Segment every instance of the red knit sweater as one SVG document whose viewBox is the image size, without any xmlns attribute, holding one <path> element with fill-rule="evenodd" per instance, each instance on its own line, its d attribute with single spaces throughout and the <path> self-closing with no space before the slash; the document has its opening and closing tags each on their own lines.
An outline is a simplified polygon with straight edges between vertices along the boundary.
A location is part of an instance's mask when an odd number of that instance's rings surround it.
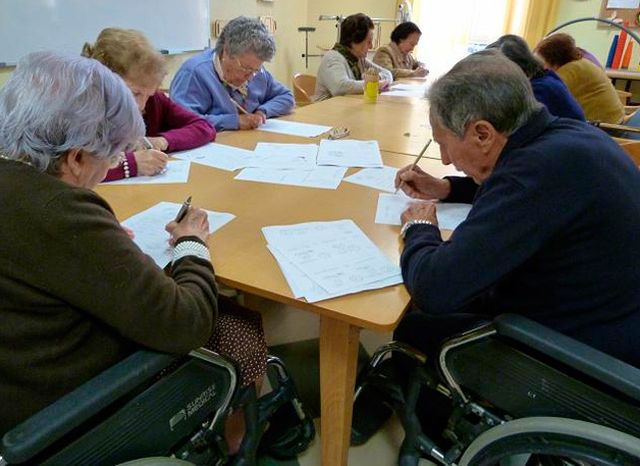
<svg viewBox="0 0 640 466">
<path fill-rule="evenodd" d="M 215 129 L 204 119 L 174 102 L 162 92 L 158 91 L 147 100 L 143 116 L 146 127 L 146 135 L 152 137 L 163 136 L 169 144 L 166 152 L 185 150 L 203 145 L 214 140 L 216 135 Z M 111 181 L 124 178 L 124 169 L 122 163 L 119 166 L 108 171 L 104 181 Z M 137 176 L 137 166 L 133 152 L 127 152 L 125 155 L 128 163 L 130 176 Z"/>
</svg>

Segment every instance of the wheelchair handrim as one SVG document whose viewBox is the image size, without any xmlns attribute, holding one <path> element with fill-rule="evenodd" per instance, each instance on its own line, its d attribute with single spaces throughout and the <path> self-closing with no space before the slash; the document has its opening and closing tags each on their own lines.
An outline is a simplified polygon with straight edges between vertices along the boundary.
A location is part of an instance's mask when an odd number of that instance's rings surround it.
<svg viewBox="0 0 640 466">
<path fill-rule="evenodd" d="M 522 453 L 546 453 L 562 456 L 563 449 L 566 456 L 581 451 L 582 459 L 589 460 L 589 452 L 594 453 L 597 446 L 608 452 L 619 454 L 619 461 L 607 463 L 603 462 L 594 464 L 604 464 L 635 465 L 640 463 L 640 439 L 610 428 L 595 424 L 571 419 L 547 417 L 534 417 L 514 420 L 488 430 L 471 443 L 457 465 L 462 466 L 473 466 L 492 463 L 488 459 L 500 456 L 499 449 L 504 445 L 504 452 L 511 455 Z M 550 442 L 541 447 L 536 447 L 535 442 L 529 441 L 533 436 Z M 587 446 L 583 448 L 571 445 L 579 441 L 586 442 Z M 530 439 L 519 448 L 519 440 Z"/>
</svg>

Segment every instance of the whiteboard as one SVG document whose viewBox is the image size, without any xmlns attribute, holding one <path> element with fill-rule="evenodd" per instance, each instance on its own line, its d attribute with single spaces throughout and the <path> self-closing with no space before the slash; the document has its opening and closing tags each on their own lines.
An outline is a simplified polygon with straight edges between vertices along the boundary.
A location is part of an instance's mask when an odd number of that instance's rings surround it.
<svg viewBox="0 0 640 466">
<path fill-rule="evenodd" d="M 166 53 L 176 53 L 203 49 L 209 46 L 209 0 L 0 0 L 0 66 L 15 65 L 21 57 L 31 52 L 42 50 L 53 50 L 79 55 L 85 41 L 93 43 L 100 31 L 106 27 L 118 27 L 143 31 L 156 48 Z"/>
</svg>

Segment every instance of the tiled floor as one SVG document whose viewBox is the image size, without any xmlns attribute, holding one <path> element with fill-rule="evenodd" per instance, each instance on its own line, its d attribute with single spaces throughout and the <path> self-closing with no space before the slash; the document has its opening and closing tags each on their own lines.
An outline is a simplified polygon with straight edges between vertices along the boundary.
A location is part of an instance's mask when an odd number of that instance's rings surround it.
<svg viewBox="0 0 640 466">
<path fill-rule="evenodd" d="M 349 466 L 396 466 L 398 451 L 404 435 L 401 427 L 397 419 L 393 418 L 377 434 L 364 445 L 350 448 L 349 453 Z M 302 455 L 298 459 L 300 466 L 320 466 L 321 462 L 320 457 L 320 442 L 318 436 L 315 441 L 309 449 Z M 434 464 L 426 460 L 421 460 L 418 466 L 435 466 Z"/>
<path fill-rule="evenodd" d="M 293 309 L 254 297 L 245 297 L 246 305 L 262 312 L 266 336 L 270 346 L 287 345 L 288 350 L 299 351 L 299 357 L 308 358 L 318 356 L 309 354 L 309 344 L 286 345 L 295 342 L 318 338 L 319 319 L 316 315 Z M 352 447 L 349 451 L 349 466 L 393 466 L 397 464 L 397 456 L 403 437 L 403 431 L 397 419 L 393 418 L 371 440 L 364 445 L 357 447 Z M 318 435 L 308 450 L 298 458 L 298 462 L 286 462 L 269 459 L 263 459 L 259 465 L 264 466 L 318 466 L 322 463 L 320 458 L 321 444 Z M 387 342 L 391 339 L 391 334 L 382 334 L 363 330 L 361 334 L 361 344 L 369 354 L 382 344 Z M 300 385 L 303 380 L 314 380 L 305 373 L 305 377 L 296 377 L 296 382 L 301 392 L 308 392 L 308 388 Z M 286 361 L 292 371 L 300 371 L 295 366 L 301 364 L 294 361 Z M 306 368 L 318 362 L 305 360 L 303 364 Z M 434 464 L 425 460 L 420 462 L 420 466 L 426 466 Z M 316 418 L 317 431 L 320 431 L 318 422 Z"/>
<path fill-rule="evenodd" d="M 350 448 L 349 453 L 349 466 L 397 466 L 397 456 L 403 437 L 403 432 L 397 419 L 393 418 L 377 434 L 364 445 Z M 280 461 L 269 458 L 262 458 L 258 466 L 321 466 L 321 448 L 319 435 L 316 438 L 308 450 L 298 457 L 296 461 Z M 421 460 L 418 466 L 436 466 L 435 464 L 426 460 Z M 319 424 L 316 418 L 316 426 L 319 431 Z"/>
</svg>

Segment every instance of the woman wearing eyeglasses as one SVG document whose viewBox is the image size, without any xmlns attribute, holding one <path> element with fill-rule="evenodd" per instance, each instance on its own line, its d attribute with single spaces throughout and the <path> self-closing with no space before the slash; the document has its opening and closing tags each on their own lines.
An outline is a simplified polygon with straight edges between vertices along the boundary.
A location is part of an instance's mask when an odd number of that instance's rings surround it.
<svg viewBox="0 0 640 466">
<path fill-rule="evenodd" d="M 180 68 L 172 81 L 170 91 L 172 99 L 205 118 L 219 130 L 255 129 L 269 118 L 289 113 L 294 106 L 294 98 L 292 92 L 262 67 L 263 63 L 272 59 L 275 53 L 275 40 L 259 20 L 242 16 L 229 21 L 223 29 L 214 49 L 206 51 L 186 61 Z"/>
</svg>

